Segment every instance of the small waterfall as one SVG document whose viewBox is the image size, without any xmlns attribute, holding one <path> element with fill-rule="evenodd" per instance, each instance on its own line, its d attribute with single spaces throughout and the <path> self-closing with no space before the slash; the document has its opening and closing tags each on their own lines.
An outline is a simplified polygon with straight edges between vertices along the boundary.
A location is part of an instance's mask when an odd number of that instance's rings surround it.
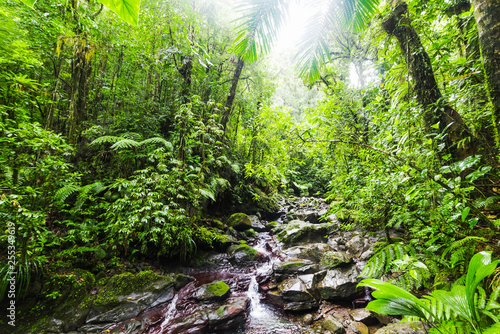
<svg viewBox="0 0 500 334">
<path fill-rule="evenodd" d="M 176 306 L 179 294 L 178 295 L 177 293 L 171 301 L 168 307 L 165 311 L 164 315 L 164 319 L 161 325 L 159 334 L 160 333 L 164 333 L 165 331 L 166 333 L 165 328 L 168 324 L 172 318 L 176 311 Z"/>
</svg>

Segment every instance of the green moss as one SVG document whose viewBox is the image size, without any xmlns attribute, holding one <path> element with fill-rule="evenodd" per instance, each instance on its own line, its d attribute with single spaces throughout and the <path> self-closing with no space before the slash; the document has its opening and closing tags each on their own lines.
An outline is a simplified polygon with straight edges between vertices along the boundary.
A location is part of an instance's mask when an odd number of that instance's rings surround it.
<svg viewBox="0 0 500 334">
<path fill-rule="evenodd" d="M 219 282 L 214 282 L 207 285 L 206 291 L 210 294 L 216 296 L 222 296 L 226 294 L 230 289 L 230 287 L 225 283 L 221 281 L 217 281 Z"/>
<path fill-rule="evenodd" d="M 306 265 L 306 263 L 305 262 L 297 261 L 296 262 L 294 261 L 295 262 L 290 262 L 283 265 L 281 267 L 285 269 L 285 268 L 300 267 Z"/>
<path fill-rule="evenodd" d="M 238 230 L 245 230 L 251 228 L 251 222 L 249 218 L 246 214 L 242 213 L 236 213 L 232 215 L 231 215 L 227 222 L 227 225 L 234 228 Z"/>
<path fill-rule="evenodd" d="M 268 223 L 265 225 L 268 227 L 274 227 L 278 225 L 278 222 L 277 221 L 273 221 Z"/>
<path fill-rule="evenodd" d="M 143 271 L 135 275 L 129 272 L 113 276 L 109 279 L 101 292 L 97 295 L 93 301 L 94 305 L 110 305 L 118 302 L 117 297 L 120 296 L 124 296 L 135 292 L 142 291 L 153 282 L 159 279 L 159 275 L 151 271 Z M 88 303 L 92 297 L 88 297 L 83 303 Z M 172 282 L 175 279 L 171 278 Z"/>
<path fill-rule="evenodd" d="M 237 252 L 243 252 L 248 255 L 251 260 L 254 260 L 258 254 L 256 250 L 246 244 L 242 244 L 238 245 L 232 245 L 229 249 L 229 253 L 232 254 L 236 253 Z"/>
<path fill-rule="evenodd" d="M 323 268 L 328 269 L 336 267 L 342 264 L 349 263 L 350 259 L 344 254 L 336 252 L 325 252 L 321 258 L 320 263 Z"/>
</svg>

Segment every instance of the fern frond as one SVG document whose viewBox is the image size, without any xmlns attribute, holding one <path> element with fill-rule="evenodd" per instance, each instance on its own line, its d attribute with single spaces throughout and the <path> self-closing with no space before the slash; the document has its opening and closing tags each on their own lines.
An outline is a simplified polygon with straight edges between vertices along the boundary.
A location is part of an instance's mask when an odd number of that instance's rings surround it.
<svg viewBox="0 0 500 334">
<path fill-rule="evenodd" d="M 63 202 L 70 196 L 74 193 L 80 191 L 81 187 L 75 184 L 70 184 L 60 189 L 55 193 L 54 197 L 56 201 Z"/>
<path fill-rule="evenodd" d="M 207 198 L 209 198 L 213 201 L 215 201 L 214 193 L 208 189 L 200 188 L 199 191 L 199 193 L 203 196 Z"/>
<path fill-rule="evenodd" d="M 390 244 L 383 248 L 374 255 L 368 262 L 361 272 L 361 276 L 369 278 L 379 278 L 385 273 L 389 271 L 391 263 L 396 260 L 401 260 L 406 253 L 407 253 L 402 243 L 397 243 L 395 244 Z"/>
<path fill-rule="evenodd" d="M 142 141 L 137 145 L 141 146 L 145 146 L 149 144 L 160 144 L 164 146 L 170 151 L 174 150 L 173 149 L 173 145 L 169 142 L 163 138 L 159 137 L 153 137 Z"/>
<path fill-rule="evenodd" d="M 500 196 L 489 196 L 491 197 L 483 198 L 479 198 L 474 201 L 474 205 L 478 208 L 483 208 L 500 201 Z"/>
<path fill-rule="evenodd" d="M 453 267 L 459 264 L 465 263 L 474 253 L 476 246 L 478 242 L 486 242 L 485 238 L 474 236 L 469 236 L 462 239 L 456 241 L 452 243 L 449 247 L 445 249 L 441 258 L 444 259 L 448 253 L 451 253 L 450 262 Z"/>
<path fill-rule="evenodd" d="M 114 136 L 103 136 L 98 138 L 97 138 L 90 143 L 90 145 L 94 145 L 110 143 L 114 143 L 118 142 L 123 139 L 122 137 Z"/>
<path fill-rule="evenodd" d="M 124 149 L 135 148 L 139 146 L 139 142 L 136 141 L 131 139 L 124 139 L 122 138 L 121 140 L 115 143 L 111 146 L 111 149 L 116 150 L 114 151 Z"/>
<path fill-rule="evenodd" d="M 126 132 L 121 135 L 122 138 L 129 139 L 136 141 L 138 141 L 142 140 L 142 135 L 134 132 Z"/>
</svg>

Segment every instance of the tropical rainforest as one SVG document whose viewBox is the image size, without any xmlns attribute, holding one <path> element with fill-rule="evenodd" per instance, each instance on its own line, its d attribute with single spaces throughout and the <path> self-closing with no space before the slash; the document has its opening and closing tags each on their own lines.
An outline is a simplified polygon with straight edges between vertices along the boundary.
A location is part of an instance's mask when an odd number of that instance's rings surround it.
<svg viewBox="0 0 500 334">
<path fill-rule="evenodd" d="M 6 309 L 9 305 L 10 280 L 14 274 L 17 318 L 44 315 L 43 299 L 56 304 L 64 295 L 61 282 L 71 273 L 93 288 L 97 279 L 120 274 L 136 263 L 150 263 L 153 267 L 187 263 L 202 253 L 228 243 L 226 218 L 237 211 L 272 218 L 282 199 L 308 197 L 323 198 L 330 206 L 324 216 L 335 214 L 341 230 L 383 231 L 384 237 L 360 275 L 364 285 L 377 289 L 371 309 L 382 314 L 417 317 L 437 333 L 500 333 L 500 272 L 494 259 L 500 256 L 500 3 L 496 0 L 370 0 L 318 1 L 254 0 L 237 1 L 209 0 L 2 0 L 0 4 L 0 282 L 3 327 L 10 331 Z M 311 12 L 287 48 L 273 48 L 285 34 L 294 8 L 308 8 Z M 20 308 L 28 299 L 37 301 L 29 312 Z M 36 283 L 44 286 L 33 296 Z M 386 275 L 390 283 L 376 280 Z"/>
</svg>

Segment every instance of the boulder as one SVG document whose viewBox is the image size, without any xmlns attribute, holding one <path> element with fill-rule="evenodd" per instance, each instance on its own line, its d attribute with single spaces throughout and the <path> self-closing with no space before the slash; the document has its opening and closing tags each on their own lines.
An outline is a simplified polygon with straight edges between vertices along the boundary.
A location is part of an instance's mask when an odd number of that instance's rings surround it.
<svg viewBox="0 0 500 334">
<path fill-rule="evenodd" d="M 232 297 L 226 300 L 222 306 L 216 306 L 207 310 L 207 314 L 209 326 L 209 330 L 218 332 L 230 330 L 239 327 L 245 323 L 250 302 L 250 301 L 248 296 L 235 296 L 237 297 Z"/>
<path fill-rule="evenodd" d="M 228 226 L 240 231 L 243 231 L 252 228 L 252 223 L 250 219 L 246 214 L 242 213 L 236 213 L 232 215 L 231 215 L 227 222 Z"/>
<path fill-rule="evenodd" d="M 364 334 L 370 334 L 369 328 L 363 323 L 361 322 L 352 322 L 350 325 L 350 327 L 355 329 L 357 333 Z"/>
<path fill-rule="evenodd" d="M 252 265 L 256 258 L 258 253 L 255 249 L 251 247 L 246 244 L 240 244 L 238 245 L 234 245 L 229 248 L 228 253 L 230 256 L 230 260 L 232 263 L 245 266 Z"/>
<path fill-rule="evenodd" d="M 283 251 L 288 257 L 295 258 L 305 259 L 310 260 L 315 262 L 319 262 L 324 254 L 324 253 L 334 250 L 328 244 L 324 243 L 312 243 L 299 246 L 295 246 L 289 248 Z"/>
<path fill-rule="evenodd" d="M 352 257 L 343 252 L 328 251 L 328 252 L 323 253 L 321 257 L 320 264 L 322 269 L 330 269 L 341 266 L 344 266 L 352 262 Z"/>
<path fill-rule="evenodd" d="M 220 301 L 225 299 L 229 296 L 230 292 L 230 287 L 225 283 L 221 281 L 216 281 L 218 282 L 214 282 L 207 284 L 203 285 L 198 289 L 196 293 L 196 297 L 198 300 L 211 302 L 212 301 Z"/>
<path fill-rule="evenodd" d="M 319 281 L 316 287 L 322 299 L 329 300 L 351 300 L 356 298 L 361 293 L 357 289 L 357 285 L 360 281 L 356 267 L 352 265 L 348 267 L 341 267 L 327 271 L 323 279 Z"/>
<path fill-rule="evenodd" d="M 282 281 L 290 276 L 306 274 L 312 274 L 318 271 L 319 266 L 308 260 L 296 259 L 290 259 L 283 262 L 275 262 L 273 265 L 273 272 L 275 277 L 278 282 Z"/>
<path fill-rule="evenodd" d="M 324 317 L 324 319 L 321 323 L 321 325 L 324 329 L 337 334 L 341 334 L 345 333 L 345 329 L 341 322 L 340 321 L 336 319 L 333 315 L 329 314 Z"/>
<path fill-rule="evenodd" d="M 315 224 L 309 223 L 299 220 L 293 220 L 287 224 L 281 232 L 277 235 L 277 239 L 285 244 L 285 245 L 290 246 L 300 243 L 313 243 L 322 242 L 326 241 L 326 236 L 328 224 Z"/>
<path fill-rule="evenodd" d="M 381 328 L 374 333 L 376 334 L 423 334 L 427 333 L 422 322 L 399 322 L 401 323 L 390 324 L 386 326 Z"/>
<path fill-rule="evenodd" d="M 318 303 L 317 301 L 310 292 L 312 288 L 313 275 L 306 275 L 295 278 L 291 278 L 286 280 L 282 282 L 278 285 L 278 289 L 281 297 L 283 301 L 283 309 L 288 310 L 296 311 L 307 310 L 317 307 Z"/>
<path fill-rule="evenodd" d="M 145 271 L 137 274 L 125 273 L 111 277 L 101 291 L 96 296 L 89 296 L 88 300 L 84 300 L 82 304 L 93 303 L 87 317 L 86 323 L 115 323 L 134 317 L 144 310 L 169 301 L 173 298 L 174 294 L 176 280 L 169 276 L 160 276 L 151 271 Z"/>
<path fill-rule="evenodd" d="M 266 226 L 262 223 L 261 222 L 258 216 L 254 215 L 250 215 L 249 218 L 251 222 L 251 228 L 256 231 L 258 232 L 262 232 L 266 231 Z"/>
<path fill-rule="evenodd" d="M 377 323 L 378 321 L 375 316 L 374 316 L 370 310 L 364 308 L 360 308 L 358 309 L 354 309 L 350 311 L 351 318 L 356 322 L 360 322 L 365 324 L 366 325 L 371 325 Z"/>
</svg>

